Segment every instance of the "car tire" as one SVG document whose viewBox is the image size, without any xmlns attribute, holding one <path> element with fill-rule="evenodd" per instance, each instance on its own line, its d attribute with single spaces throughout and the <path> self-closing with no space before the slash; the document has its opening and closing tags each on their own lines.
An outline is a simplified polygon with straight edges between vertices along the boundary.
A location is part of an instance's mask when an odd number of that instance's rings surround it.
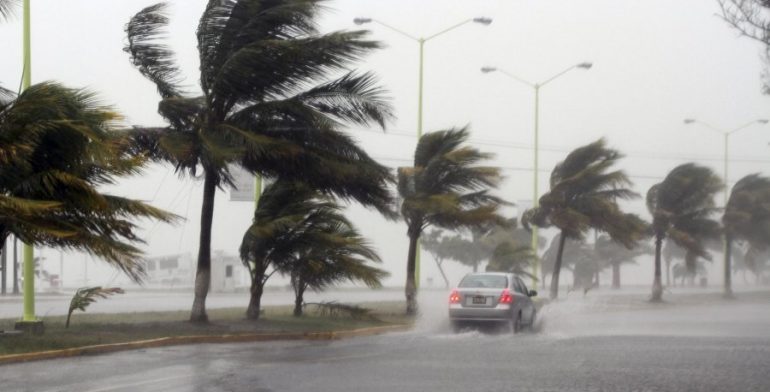
<svg viewBox="0 0 770 392">
<path fill-rule="evenodd" d="M 506 330 L 513 334 L 516 334 L 520 332 L 522 328 L 521 321 L 521 314 L 517 312 L 517 315 L 513 316 L 513 318 L 507 322 L 506 326 Z"/>
<path fill-rule="evenodd" d="M 534 310 L 533 310 L 530 318 L 530 322 L 527 326 L 529 331 L 534 332 L 535 330 L 535 325 L 537 314 L 538 313 Z"/>
</svg>

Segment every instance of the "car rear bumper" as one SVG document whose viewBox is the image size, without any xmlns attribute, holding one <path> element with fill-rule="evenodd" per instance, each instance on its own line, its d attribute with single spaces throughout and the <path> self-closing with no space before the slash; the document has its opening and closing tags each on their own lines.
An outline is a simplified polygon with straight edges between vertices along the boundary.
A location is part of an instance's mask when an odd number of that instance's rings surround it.
<svg viewBox="0 0 770 392">
<path fill-rule="evenodd" d="M 464 307 L 461 305 L 450 305 L 449 312 L 449 317 L 451 321 L 503 321 L 511 319 L 511 310 L 510 306 L 504 305 L 498 305 L 492 308 L 482 308 Z"/>
</svg>

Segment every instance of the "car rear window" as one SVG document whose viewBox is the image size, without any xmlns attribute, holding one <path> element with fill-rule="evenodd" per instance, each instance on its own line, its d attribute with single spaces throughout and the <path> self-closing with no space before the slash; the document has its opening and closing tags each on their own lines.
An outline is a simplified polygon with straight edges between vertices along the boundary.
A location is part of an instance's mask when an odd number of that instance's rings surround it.
<svg viewBox="0 0 770 392">
<path fill-rule="evenodd" d="M 491 275 L 472 275 L 464 277 L 458 286 L 461 288 L 504 288 L 508 287 L 508 282 L 507 277 L 503 276 Z"/>
</svg>

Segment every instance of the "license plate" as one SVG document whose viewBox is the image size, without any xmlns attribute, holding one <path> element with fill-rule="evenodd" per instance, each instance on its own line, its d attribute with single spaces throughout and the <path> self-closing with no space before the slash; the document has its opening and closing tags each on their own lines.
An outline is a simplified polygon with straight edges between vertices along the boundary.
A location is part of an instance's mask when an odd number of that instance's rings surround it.
<svg viewBox="0 0 770 392">
<path fill-rule="evenodd" d="M 486 302 L 486 297 L 482 296 L 474 296 L 472 302 L 474 304 L 485 304 Z"/>
</svg>

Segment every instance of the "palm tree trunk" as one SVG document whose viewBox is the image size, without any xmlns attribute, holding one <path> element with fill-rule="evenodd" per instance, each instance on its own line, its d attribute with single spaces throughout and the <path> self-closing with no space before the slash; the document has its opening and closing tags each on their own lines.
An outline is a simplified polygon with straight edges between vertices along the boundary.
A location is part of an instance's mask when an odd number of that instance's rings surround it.
<svg viewBox="0 0 770 392">
<path fill-rule="evenodd" d="M 615 289 L 620 289 L 621 287 L 620 267 L 620 263 L 613 263 L 612 266 L 612 288 Z"/>
<path fill-rule="evenodd" d="M 563 230 L 560 235 L 558 250 L 551 281 L 550 292 L 550 299 L 557 299 L 558 297 L 559 280 L 561 265 L 562 267 L 562 260 L 563 252 L 566 240 L 566 235 Z"/>
<path fill-rule="evenodd" d="M 246 316 L 247 320 L 256 320 L 260 319 L 261 297 L 263 293 L 264 285 L 261 278 L 252 278 L 252 282 L 250 290 L 250 301 L 247 309 Z"/>
<path fill-rule="evenodd" d="M 652 295 L 651 302 L 662 302 L 662 293 L 663 291 L 661 273 L 661 252 L 663 237 L 661 236 L 656 236 L 655 245 L 655 265 L 654 280 L 652 290 Z"/>
<path fill-rule="evenodd" d="M 415 278 L 415 263 L 417 242 L 419 238 L 419 234 L 412 234 L 410 229 L 409 240 L 409 246 L 407 264 L 407 274 L 405 291 L 406 301 L 406 315 L 413 316 L 417 314 L 417 305 L 416 296 L 417 294 Z"/>
<path fill-rule="evenodd" d="M 726 298 L 733 298 L 733 293 L 731 283 L 732 268 L 731 267 L 732 240 L 732 236 L 728 234 L 725 234 L 725 238 L 724 267 L 724 291 L 723 296 Z"/>
<path fill-rule="evenodd" d="M 670 258 L 666 258 L 665 262 L 666 264 L 666 285 L 667 287 L 671 285 L 671 281 L 670 277 L 671 273 L 671 260 Z M 674 285 L 675 287 L 676 283 L 674 280 Z"/>
<path fill-rule="evenodd" d="M 201 214 L 201 223 L 198 260 L 194 291 L 195 295 L 190 317 L 190 321 L 204 323 L 208 322 L 208 318 L 205 307 L 206 297 L 209 291 L 211 276 L 211 237 L 216 186 L 215 175 L 211 170 L 206 170 L 204 182 L 204 189 Z"/>
<path fill-rule="evenodd" d="M 303 279 L 299 278 L 297 283 L 297 287 L 295 289 L 295 304 L 293 314 L 296 317 L 301 317 L 303 314 L 303 308 L 302 303 L 303 305 L 304 300 L 303 296 L 306 289 L 306 285 Z"/>
<path fill-rule="evenodd" d="M 693 252 L 687 251 L 685 255 L 685 262 L 687 277 L 688 282 L 690 287 L 693 287 L 695 283 L 696 268 L 697 260 L 697 256 Z"/>
</svg>

